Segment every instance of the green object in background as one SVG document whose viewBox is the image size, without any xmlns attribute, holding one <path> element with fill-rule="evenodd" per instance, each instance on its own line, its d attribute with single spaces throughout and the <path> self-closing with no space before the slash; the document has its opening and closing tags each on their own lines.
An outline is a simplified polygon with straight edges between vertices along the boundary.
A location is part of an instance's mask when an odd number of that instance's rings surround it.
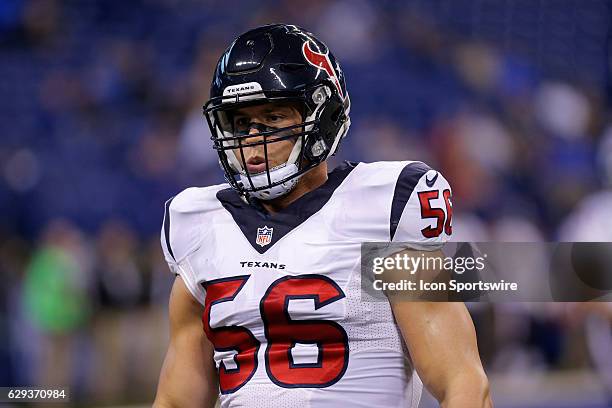
<svg viewBox="0 0 612 408">
<path fill-rule="evenodd" d="M 85 323 L 90 313 L 86 290 L 78 283 L 83 280 L 79 274 L 83 273 L 74 259 L 62 249 L 49 247 L 44 247 L 35 253 L 27 270 L 24 286 L 24 298 L 27 310 L 34 324 L 41 330 L 58 334 L 76 329 Z"/>
</svg>

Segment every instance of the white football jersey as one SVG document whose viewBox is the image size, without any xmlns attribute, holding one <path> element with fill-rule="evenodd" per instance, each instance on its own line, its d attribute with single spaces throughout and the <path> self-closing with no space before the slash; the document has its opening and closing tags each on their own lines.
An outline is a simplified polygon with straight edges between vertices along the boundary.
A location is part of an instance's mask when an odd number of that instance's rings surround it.
<svg viewBox="0 0 612 408">
<path fill-rule="evenodd" d="M 444 243 L 452 232 L 450 186 L 441 174 L 421 162 L 383 162 L 354 164 L 347 162 L 331 172 L 325 184 L 303 196 L 278 213 L 271 214 L 256 203 L 247 203 L 227 184 L 201 188 L 189 188 L 167 202 L 162 235 L 162 246 L 171 270 L 181 276 L 192 295 L 204 305 L 203 328 L 215 348 L 214 357 L 219 373 L 220 402 L 222 407 L 404 407 L 417 408 L 423 386 L 413 368 L 388 302 L 368 298 L 360 289 L 360 243 L 371 241 L 399 241 Z"/>
</svg>

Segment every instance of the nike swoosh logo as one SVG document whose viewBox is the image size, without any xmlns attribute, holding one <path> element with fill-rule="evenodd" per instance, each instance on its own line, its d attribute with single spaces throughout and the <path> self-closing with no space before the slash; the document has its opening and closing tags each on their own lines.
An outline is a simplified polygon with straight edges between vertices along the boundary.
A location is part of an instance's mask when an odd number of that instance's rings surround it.
<svg viewBox="0 0 612 408">
<path fill-rule="evenodd" d="M 438 177 L 439 172 L 438 174 L 437 171 L 435 175 L 431 180 L 426 177 L 426 185 L 431 188 L 435 183 Z"/>
</svg>

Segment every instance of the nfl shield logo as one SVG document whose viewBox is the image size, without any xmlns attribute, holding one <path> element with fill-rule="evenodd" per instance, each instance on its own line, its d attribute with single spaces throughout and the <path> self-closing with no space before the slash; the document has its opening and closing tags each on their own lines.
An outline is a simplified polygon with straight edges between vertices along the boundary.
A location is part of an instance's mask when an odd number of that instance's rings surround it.
<svg viewBox="0 0 612 408">
<path fill-rule="evenodd" d="M 273 228 L 268 228 L 267 226 L 263 226 L 265 227 L 259 228 L 257 230 L 256 244 L 261 245 L 259 246 L 263 247 L 271 243 L 272 238 Z"/>
</svg>

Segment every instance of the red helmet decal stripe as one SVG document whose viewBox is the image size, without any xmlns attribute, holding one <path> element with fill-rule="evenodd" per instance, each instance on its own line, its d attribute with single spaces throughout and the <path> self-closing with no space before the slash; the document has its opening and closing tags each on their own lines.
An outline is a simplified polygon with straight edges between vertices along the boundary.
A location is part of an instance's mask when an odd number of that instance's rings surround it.
<svg viewBox="0 0 612 408">
<path fill-rule="evenodd" d="M 320 53 L 313 50 L 310 45 L 310 41 L 305 41 L 302 48 L 303 54 L 306 60 L 312 65 L 320 69 L 324 70 L 332 80 L 336 86 L 342 98 L 344 98 L 343 92 L 341 88 L 339 80 L 329 58 L 328 53 Z"/>
</svg>

